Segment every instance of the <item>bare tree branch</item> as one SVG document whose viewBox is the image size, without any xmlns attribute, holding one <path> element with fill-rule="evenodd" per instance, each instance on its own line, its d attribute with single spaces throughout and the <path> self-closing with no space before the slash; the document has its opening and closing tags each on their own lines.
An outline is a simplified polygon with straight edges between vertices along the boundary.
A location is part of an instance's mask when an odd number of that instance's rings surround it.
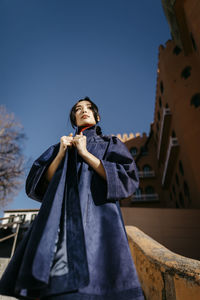
<svg viewBox="0 0 200 300">
<path fill-rule="evenodd" d="M 14 114 L 7 112 L 5 106 L 0 106 L 0 207 L 5 206 L 8 202 L 12 200 L 19 190 L 21 186 L 22 180 L 22 176 L 24 173 L 24 157 L 22 153 L 23 146 L 23 142 L 25 138 L 23 131 L 22 125 L 16 121 Z"/>
</svg>

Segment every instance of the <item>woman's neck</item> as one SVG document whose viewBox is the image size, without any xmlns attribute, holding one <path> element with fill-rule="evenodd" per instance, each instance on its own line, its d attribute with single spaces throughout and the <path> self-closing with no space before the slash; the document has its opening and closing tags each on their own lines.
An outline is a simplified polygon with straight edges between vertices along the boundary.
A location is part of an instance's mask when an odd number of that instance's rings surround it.
<svg viewBox="0 0 200 300">
<path fill-rule="evenodd" d="M 78 134 L 79 134 L 85 130 L 95 125 L 93 124 L 86 124 L 86 125 L 78 127 Z"/>
</svg>

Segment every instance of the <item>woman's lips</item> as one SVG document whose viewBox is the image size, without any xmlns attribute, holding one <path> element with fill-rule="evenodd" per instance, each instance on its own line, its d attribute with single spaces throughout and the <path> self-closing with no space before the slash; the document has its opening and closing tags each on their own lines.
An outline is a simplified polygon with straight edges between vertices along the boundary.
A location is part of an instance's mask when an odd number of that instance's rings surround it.
<svg viewBox="0 0 200 300">
<path fill-rule="evenodd" d="M 90 117 L 87 115 L 83 115 L 82 118 L 85 119 Z"/>
</svg>

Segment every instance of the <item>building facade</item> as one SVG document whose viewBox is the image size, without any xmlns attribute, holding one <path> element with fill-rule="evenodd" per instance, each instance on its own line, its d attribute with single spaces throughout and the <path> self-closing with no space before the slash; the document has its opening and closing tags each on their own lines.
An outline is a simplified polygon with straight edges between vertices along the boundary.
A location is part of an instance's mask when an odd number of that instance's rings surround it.
<svg viewBox="0 0 200 300">
<path fill-rule="evenodd" d="M 8 223 L 15 223 L 11 225 L 13 229 L 15 229 L 17 225 L 16 222 L 19 222 L 23 228 L 28 227 L 33 221 L 37 215 L 39 210 L 40 209 L 17 209 L 15 210 L 6 210 L 4 211 L 4 215 L 2 219 L 2 225 L 4 225 Z"/>
<path fill-rule="evenodd" d="M 163 7 L 170 26 L 172 36 L 172 40 L 167 41 L 165 46 L 161 45 L 159 51 L 154 119 L 151 125 L 149 136 L 136 137 L 128 139 L 121 138 L 133 155 L 136 161 L 139 170 L 140 180 L 140 188 L 133 197 L 122 204 L 131 206 L 135 205 L 153 207 L 200 208 L 200 177 L 199 173 L 200 165 L 200 160 L 199 156 L 200 148 L 200 37 L 199 33 L 200 25 L 200 1 L 196 0 L 175 1 L 163 0 Z M 140 199 L 140 204 L 136 201 Z"/>
</svg>

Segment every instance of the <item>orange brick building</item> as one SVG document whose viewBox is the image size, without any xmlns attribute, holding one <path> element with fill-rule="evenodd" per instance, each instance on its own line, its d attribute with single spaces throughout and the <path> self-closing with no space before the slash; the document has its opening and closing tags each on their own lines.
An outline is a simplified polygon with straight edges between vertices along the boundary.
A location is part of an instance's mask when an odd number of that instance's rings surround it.
<svg viewBox="0 0 200 300">
<path fill-rule="evenodd" d="M 136 193 L 132 199 L 128 199 L 122 202 L 123 206 L 167 207 L 186 208 L 200 208 L 200 100 L 200 0 L 180 0 L 172 1 L 163 0 L 163 7 L 170 26 L 172 36 L 172 40 L 168 41 L 165 46 L 159 46 L 159 52 L 154 119 L 153 124 L 151 124 L 150 133 L 148 137 L 144 134 L 142 136 L 132 137 L 123 136 L 121 138 L 130 150 L 134 157 L 139 170 L 140 180 L 140 188 Z"/>
</svg>

